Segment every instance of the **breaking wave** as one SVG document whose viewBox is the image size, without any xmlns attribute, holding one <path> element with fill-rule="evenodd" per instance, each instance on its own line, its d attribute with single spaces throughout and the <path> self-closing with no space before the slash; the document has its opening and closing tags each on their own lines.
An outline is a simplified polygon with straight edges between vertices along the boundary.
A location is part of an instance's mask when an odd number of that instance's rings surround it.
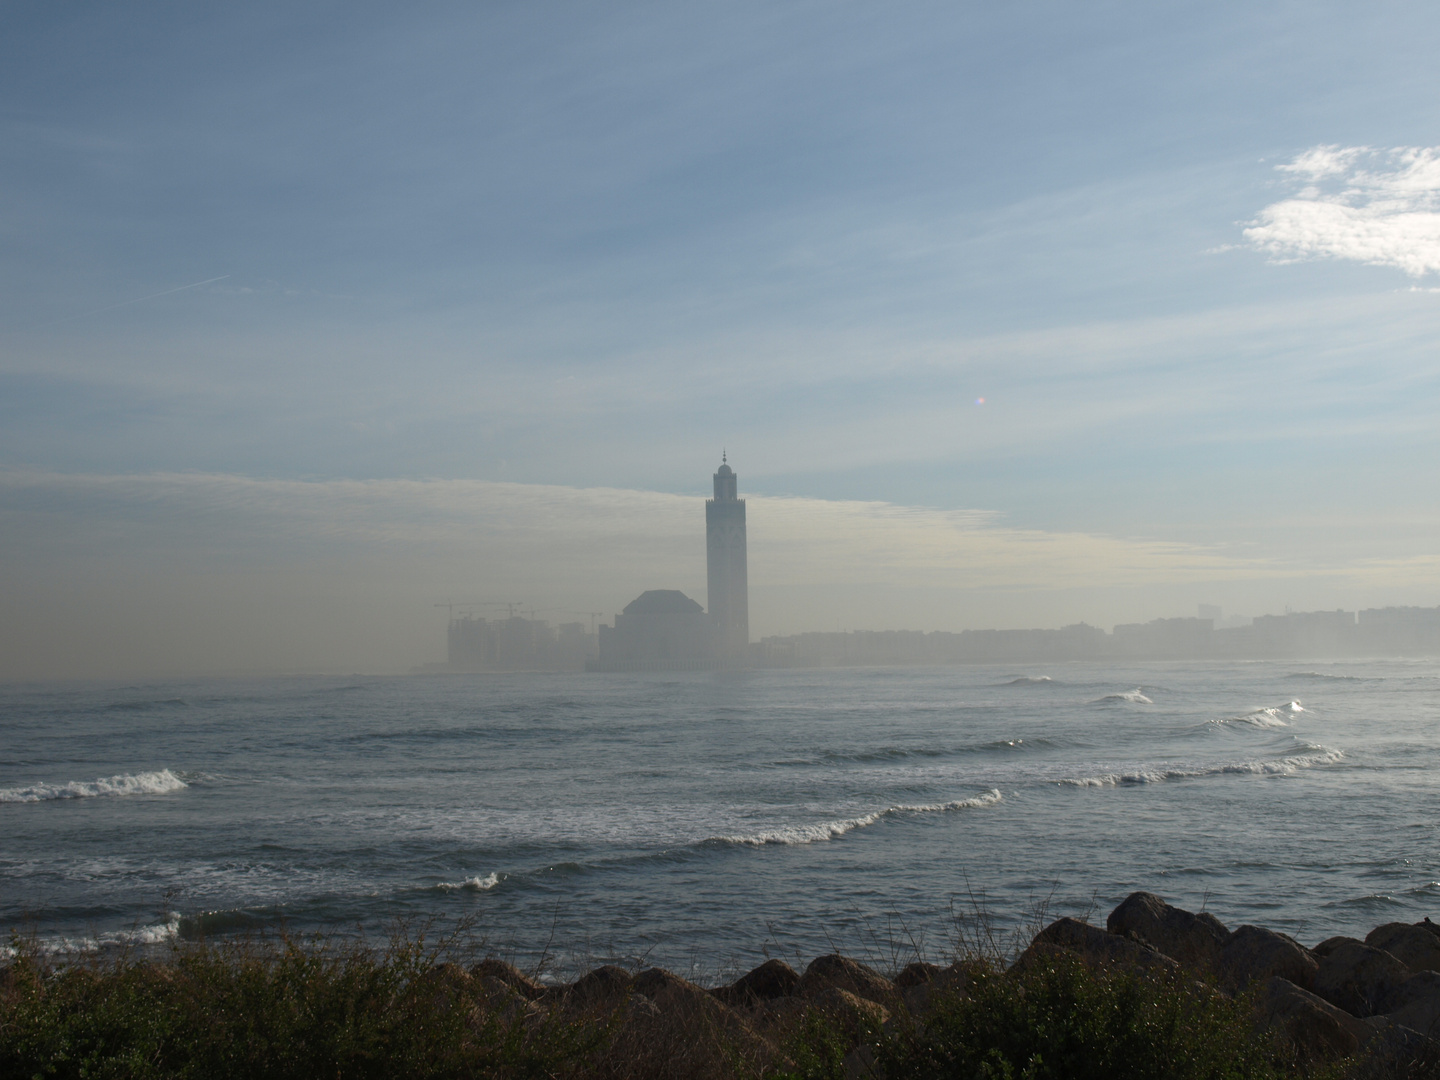
<svg viewBox="0 0 1440 1080">
<path fill-rule="evenodd" d="M 1308 711 L 1297 701 L 1292 701 L 1284 705 L 1257 709 L 1245 714 L 1211 722 L 1220 724 L 1243 723 L 1262 728 L 1276 728 L 1289 726 L 1288 718 Z"/>
<path fill-rule="evenodd" d="M 172 941 L 179 935 L 182 920 L 179 914 L 172 913 L 161 923 L 124 930 L 108 932 L 92 936 L 71 937 L 61 935 L 36 939 L 35 944 L 41 954 L 52 956 L 65 956 L 91 954 L 108 950 L 159 945 Z M 0 959 L 12 959 L 18 954 L 14 944 L 0 947 Z"/>
<path fill-rule="evenodd" d="M 1096 704 L 1114 702 L 1124 702 L 1138 704 L 1153 704 L 1152 700 L 1138 689 L 1124 693 L 1110 694 L 1097 699 Z"/>
<path fill-rule="evenodd" d="M 460 891 L 487 891 L 495 887 L 500 881 L 497 873 L 491 873 L 483 877 L 476 875 L 458 882 L 443 882 L 433 887 L 443 892 Z"/>
<path fill-rule="evenodd" d="M 1116 772 L 1079 778 L 1069 778 L 1058 781 L 1062 785 L 1080 787 L 1111 787 L 1155 783 L 1179 779 L 1189 779 L 1221 775 L 1291 775 L 1302 769 L 1334 763 L 1345 757 L 1341 750 L 1320 746 L 1306 746 L 1306 752 L 1277 759 L 1234 762 L 1211 766 L 1185 768 L 1157 766 L 1153 768 L 1143 768 L 1128 772 Z"/>
<path fill-rule="evenodd" d="M 24 787 L 0 789 L 0 803 L 32 803 L 64 799 L 168 793 L 187 788 L 188 784 L 171 770 L 164 769 L 159 771 L 117 775 L 92 781 L 73 781 L 63 784 L 42 783 Z"/>
<path fill-rule="evenodd" d="M 975 797 L 938 804 L 912 805 L 897 805 L 856 818 L 769 830 L 750 835 L 712 837 L 702 843 L 706 846 L 732 845 L 741 846 L 796 845 L 836 839 L 856 829 L 864 828 L 892 816 L 945 812 L 986 807 L 994 805 L 1002 800 L 1001 792 L 996 788 Z"/>
<path fill-rule="evenodd" d="M 1011 686 L 1032 685 L 1054 682 L 1052 678 L 1048 676 L 1041 676 L 1035 677 L 1021 676 L 1012 679 L 1001 685 Z"/>
</svg>

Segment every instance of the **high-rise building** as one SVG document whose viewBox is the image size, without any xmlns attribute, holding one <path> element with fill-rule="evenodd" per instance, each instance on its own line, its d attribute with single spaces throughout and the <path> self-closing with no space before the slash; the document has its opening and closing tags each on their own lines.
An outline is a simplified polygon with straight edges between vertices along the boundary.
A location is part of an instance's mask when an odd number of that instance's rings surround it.
<svg viewBox="0 0 1440 1080">
<path fill-rule="evenodd" d="M 714 475 L 714 498 L 706 501 L 707 569 L 709 611 L 718 656 L 739 661 L 743 658 L 749 647 L 746 521 L 745 500 L 737 498 L 737 478 L 722 453 L 722 465 Z"/>
</svg>

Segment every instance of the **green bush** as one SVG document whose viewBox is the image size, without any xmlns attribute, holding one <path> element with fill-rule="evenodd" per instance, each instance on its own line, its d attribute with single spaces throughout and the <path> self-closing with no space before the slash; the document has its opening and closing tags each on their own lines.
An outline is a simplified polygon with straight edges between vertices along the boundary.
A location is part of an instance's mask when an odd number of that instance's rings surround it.
<svg viewBox="0 0 1440 1080">
<path fill-rule="evenodd" d="M 1198 990 L 1181 980 L 1151 980 L 1127 974 L 1100 975 L 1070 956 L 1057 956 L 1036 962 L 1021 974 L 1009 976 L 992 967 L 976 966 L 965 995 L 941 997 L 919 1018 L 900 1017 L 866 1042 L 875 1073 L 891 1080 L 1229 1080 L 1257 1080 L 1292 1075 L 1269 1040 L 1255 1033 L 1249 1004 Z M 807 1024 L 789 1055 L 796 1065 L 785 1080 L 830 1080 L 844 1076 L 841 1047 L 833 1028 L 821 1021 Z"/>
<path fill-rule="evenodd" d="M 453 965 L 439 965 L 421 942 L 401 942 L 380 953 L 355 945 L 285 940 L 260 944 L 180 946 L 165 965 L 128 958 L 52 970 L 34 950 L 21 949 L 0 983 L 0 1076 L 11 1078 L 265 1078 L 269 1080 L 348 1078 L 548 1077 L 575 1074 L 608 1035 L 604 1025 L 530 1019 L 485 1008 L 467 974 Z"/>
</svg>

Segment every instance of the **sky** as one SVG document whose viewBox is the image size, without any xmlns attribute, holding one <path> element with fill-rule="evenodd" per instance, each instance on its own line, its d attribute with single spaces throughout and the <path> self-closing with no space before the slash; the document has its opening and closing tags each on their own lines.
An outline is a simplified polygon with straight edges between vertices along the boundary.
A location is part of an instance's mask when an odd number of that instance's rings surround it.
<svg viewBox="0 0 1440 1080">
<path fill-rule="evenodd" d="M 615 612 L 646 587 L 678 588 L 705 602 L 702 506 L 723 448 L 749 501 L 752 635 L 860 628 L 950 629 L 1142 621 L 1218 603 L 1229 614 L 1440 603 L 1436 454 L 1440 430 L 1440 9 L 1422 3 L 615 3 L 0 4 L 0 679 L 271 671 L 401 671 L 444 655 L 445 602 L 518 602 L 553 622 Z"/>
</svg>

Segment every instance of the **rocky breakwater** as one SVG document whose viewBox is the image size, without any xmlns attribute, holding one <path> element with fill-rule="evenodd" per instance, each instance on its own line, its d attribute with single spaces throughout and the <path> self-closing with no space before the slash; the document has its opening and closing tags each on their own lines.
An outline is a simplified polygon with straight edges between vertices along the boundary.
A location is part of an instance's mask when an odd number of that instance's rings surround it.
<svg viewBox="0 0 1440 1080">
<path fill-rule="evenodd" d="M 1363 940 L 1335 936 L 1309 949 L 1287 935 L 1249 924 L 1230 931 L 1210 914 L 1185 912 L 1151 893 L 1136 892 L 1110 913 L 1105 931 L 1063 918 L 1038 935 L 1031 949 L 1061 942 L 1091 963 L 1121 964 L 1134 970 L 1149 970 L 1167 960 L 1203 985 L 1225 994 L 1248 993 L 1253 997 L 1257 1022 L 1313 1058 L 1336 1058 L 1364 1053 L 1374 1057 L 1440 1059 L 1440 927 L 1427 918 L 1419 924 L 1391 923 L 1374 928 Z"/>
<path fill-rule="evenodd" d="M 849 1076 L 885 1076 L 886 1048 L 916 1037 L 988 981 L 1023 987 L 1054 968 L 1081 968 L 1101 980 L 1134 979 L 1245 1010 L 1256 1038 L 1281 1050 L 1280 1057 L 1297 1063 L 1348 1060 L 1365 1065 L 1426 1062 L 1440 1070 L 1440 925 L 1391 923 L 1376 928 L 1365 939 L 1331 938 L 1310 949 L 1285 934 L 1249 924 L 1230 930 L 1211 915 L 1176 908 L 1152 893 L 1134 893 L 1111 913 L 1104 928 L 1066 917 L 1047 925 L 1008 968 L 992 959 L 961 959 L 947 966 L 913 962 L 892 978 L 841 954 L 821 956 L 801 971 L 772 958 L 729 985 L 706 989 L 659 968 L 635 972 L 611 965 L 595 969 L 569 985 L 545 985 L 494 959 L 486 960 L 467 973 L 456 971 L 493 1013 L 535 1032 L 557 1024 L 569 1031 L 588 1024 L 596 1034 L 590 1075 L 703 1078 L 763 1075 L 795 1068 L 794 1051 L 818 1020 Z"/>
</svg>

